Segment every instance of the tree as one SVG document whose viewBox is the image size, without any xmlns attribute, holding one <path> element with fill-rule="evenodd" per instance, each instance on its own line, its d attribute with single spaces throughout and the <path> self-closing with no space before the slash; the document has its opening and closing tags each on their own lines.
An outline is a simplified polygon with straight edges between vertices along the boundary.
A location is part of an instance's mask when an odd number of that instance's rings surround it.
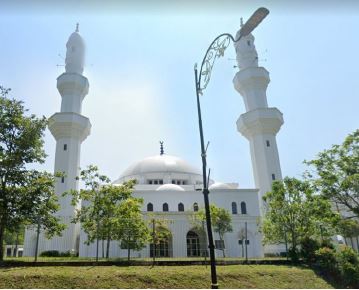
<svg viewBox="0 0 359 290">
<path fill-rule="evenodd" d="M 60 218 L 55 215 L 59 209 L 58 198 L 54 191 L 55 184 L 57 178 L 61 177 L 61 175 L 55 175 L 45 172 L 31 171 L 31 184 L 26 187 L 25 191 L 36 199 L 32 199 L 33 205 L 33 211 L 26 217 L 25 223 L 31 226 L 35 226 L 37 235 L 35 254 L 35 262 L 37 261 L 38 253 L 38 243 L 41 229 L 45 232 L 45 236 L 49 239 L 56 235 L 60 236 L 67 225 L 61 223 Z"/>
<path fill-rule="evenodd" d="M 149 230 L 143 218 L 141 211 L 141 206 L 143 203 L 142 199 L 133 198 L 129 198 L 123 201 L 119 206 L 115 216 L 116 220 L 114 227 L 115 231 L 115 236 L 117 240 L 121 241 L 121 248 L 124 248 L 128 250 L 128 261 L 130 261 L 130 250 L 140 250 L 145 247 L 150 238 Z"/>
<path fill-rule="evenodd" d="M 272 191 L 266 193 L 263 198 L 266 208 L 262 228 L 264 235 L 264 244 L 277 243 L 283 243 L 286 239 L 291 246 L 290 251 L 292 259 L 296 259 L 300 242 L 304 239 L 313 236 L 318 237 L 322 234 L 328 236 L 332 234 L 331 230 L 333 225 L 338 219 L 338 215 L 331 210 L 331 204 L 327 199 L 320 195 L 315 194 L 315 190 L 308 181 L 301 181 L 297 179 L 287 177 L 282 181 L 274 181 L 272 185 Z"/>
<path fill-rule="evenodd" d="M 221 208 L 218 207 L 213 204 L 210 205 L 211 220 L 213 231 L 218 233 L 222 245 L 224 245 L 224 234 L 228 232 L 232 232 L 233 230 L 232 225 L 232 221 L 231 216 L 228 210 Z M 206 221 L 205 209 L 202 209 L 196 213 L 197 218 L 196 219 L 202 223 L 202 221 Z M 223 257 L 225 257 L 225 249 L 223 246 L 222 249 Z"/>
<path fill-rule="evenodd" d="M 155 259 L 158 253 L 157 249 L 160 244 L 168 241 L 171 236 L 171 232 L 168 229 L 168 225 L 169 221 L 162 218 L 157 217 L 153 215 L 150 215 L 148 221 L 148 226 L 150 229 L 150 236 L 149 241 L 152 245 L 152 247 L 153 267 L 155 264 Z"/>
<path fill-rule="evenodd" d="M 354 250 L 354 246 L 353 239 L 355 236 L 357 244 L 357 249 L 356 249 L 359 253 L 359 242 L 358 238 L 359 234 L 359 224 L 357 220 L 352 219 L 348 219 L 342 218 L 339 222 L 337 227 L 338 231 L 344 238 L 346 242 L 346 244 L 348 244 L 346 239 L 349 238 L 351 239 L 351 244 Z"/>
<path fill-rule="evenodd" d="M 329 149 L 319 153 L 316 160 L 306 161 L 305 163 L 314 167 L 316 177 L 315 184 L 320 192 L 325 196 L 334 202 L 344 207 L 348 211 L 352 212 L 354 216 L 359 217 L 359 129 L 346 137 L 344 141 L 341 145 L 334 145 Z"/>
<path fill-rule="evenodd" d="M 98 244 L 100 239 L 107 239 L 107 246 L 106 257 L 109 258 L 109 249 L 111 240 L 113 240 L 116 234 L 115 229 L 116 216 L 119 204 L 123 201 L 131 197 L 135 181 L 133 180 L 126 182 L 119 186 L 111 184 L 109 184 L 110 180 L 107 176 L 100 174 L 98 169 L 95 165 L 91 165 L 80 172 L 80 178 L 84 183 L 85 188 L 78 191 L 73 191 L 64 194 L 72 194 L 72 204 L 76 205 L 82 200 L 82 206 L 76 213 L 76 215 L 72 222 L 76 223 L 80 222 L 83 230 L 87 235 L 86 245 L 92 243 L 96 240 L 96 260 L 98 260 Z"/>
<path fill-rule="evenodd" d="M 43 147 L 44 142 L 43 137 L 47 122 L 46 117 L 38 118 L 34 115 L 26 115 L 27 111 L 24 107 L 22 102 L 7 98 L 7 96 L 10 90 L 0 86 L 0 246 L 0 261 L 3 261 L 3 247 L 4 233 L 5 229 L 10 229 L 24 221 L 36 211 L 36 203 L 39 198 L 39 192 L 35 191 L 29 192 L 28 188 L 33 182 L 37 175 L 30 172 L 33 172 L 26 167 L 29 164 L 43 163 L 46 156 Z"/>
</svg>

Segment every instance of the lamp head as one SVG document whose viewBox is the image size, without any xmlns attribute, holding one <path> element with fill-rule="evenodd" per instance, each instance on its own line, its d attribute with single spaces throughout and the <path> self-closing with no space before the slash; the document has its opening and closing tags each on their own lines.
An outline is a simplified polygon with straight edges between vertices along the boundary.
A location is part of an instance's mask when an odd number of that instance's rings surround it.
<svg viewBox="0 0 359 290">
<path fill-rule="evenodd" d="M 241 27 L 240 32 L 240 37 L 242 37 L 246 36 L 252 32 L 259 24 L 269 13 L 269 10 L 263 7 L 262 7 L 258 9 L 257 9 L 243 26 Z"/>
</svg>

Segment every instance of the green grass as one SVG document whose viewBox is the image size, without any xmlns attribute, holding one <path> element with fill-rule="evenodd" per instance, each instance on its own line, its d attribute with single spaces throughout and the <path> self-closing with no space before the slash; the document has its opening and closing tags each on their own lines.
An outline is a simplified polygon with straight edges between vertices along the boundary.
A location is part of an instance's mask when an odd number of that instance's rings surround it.
<svg viewBox="0 0 359 290">
<path fill-rule="evenodd" d="M 38 262 L 69 261 L 94 261 L 97 260 L 93 257 L 38 257 Z M 156 261 L 185 261 L 189 260 L 194 261 L 204 261 L 204 257 L 178 257 L 174 258 L 170 257 L 156 258 Z M 16 261 L 33 262 L 35 257 L 6 257 L 3 261 Z M 237 257 L 233 258 L 228 258 L 216 257 L 216 261 L 243 261 L 246 259 L 244 258 Z M 263 258 L 249 258 L 249 260 L 286 260 L 286 258 L 280 257 L 267 257 Z M 99 258 L 99 261 L 127 261 L 127 258 L 111 258 L 107 259 L 103 258 Z M 152 258 L 132 258 L 131 256 L 131 261 L 152 261 Z M 206 260 L 209 261 L 209 256 Z"/>
<path fill-rule="evenodd" d="M 0 288 L 209 288 L 210 284 L 210 267 L 200 266 L 176 266 L 164 267 L 156 266 L 155 268 L 134 266 L 126 267 L 106 266 L 108 267 L 34 267 L 12 268 L 0 268 Z M 332 288 L 332 286 L 319 277 L 310 269 L 298 267 L 265 265 L 238 265 L 234 266 L 217 266 L 218 277 L 218 281 L 220 288 Z"/>
</svg>

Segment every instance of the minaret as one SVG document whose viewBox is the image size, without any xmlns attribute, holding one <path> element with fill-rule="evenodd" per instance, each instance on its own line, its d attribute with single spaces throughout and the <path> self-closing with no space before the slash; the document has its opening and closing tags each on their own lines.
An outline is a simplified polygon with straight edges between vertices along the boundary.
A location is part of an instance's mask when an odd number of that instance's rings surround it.
<svg viewBox="0 0 359 290">
<path fill-rule="evenodd" d="M 237 128 L 239 132 L 247 138 L 250 144 L 250 149 L 255 185 L 259 190 L 259 203 L 262 210 L 262 196 L 267 192 L 271 190 L 272 181 L 282 179 L 279 157 L 276 140 L 276 136 L 283 122 L 282 113 L 276 108 L 269 108 L 267 103 L 266 90 L 270 80 L 268 71 L 262 67 L 258 67 L 258 57 L 254 42 L 254 38 L 252 34 L 247 35 L 235 44 L 238 66 L 240 70 L 236 74 L 233 80 L 235 89 L 242 95 L 245 104 L 246 112 L 240 116 L 237 122 Z M 239 32 L 236 37 L 238 38 Z"/>
<path fill-rule="evenodd" d="M 76 31 L 71 34 L 66 45 L 65 73 L 61 74 L 57 79 L 57 88 L 62 98 L 61 107 L 61 111 L 51 116 L 49 120 L 49 129 L 56 140 L 55 172 L 62 172 L 66 175 L 57 181 L 55 188 L 61 208 L 58 214 L 67 226 L 67 228 L 63 233 L 62 237 L 55 237 L 44 247 L 50 250 L 57 250 L 62 252 L 74 250 L 78 250 L 79 226 L 71 223 L 71 219 L 74 218 L 76 206 L 71 206 L 71 194 L 63 198 L 62 193 L 72 190 L 78 190 L 79 186 L 77 178 L 79 176 L 81 144 L 90 133 L 91 125 L 89 119 L 81 114 L 82 104 L 84 97 L 88 94 L 89 84 L 87 78 L 82 75 L 83 71 L 85 50 L 84 42 L 82 38 L 79 34 L 79 28 L 77 23 Z"/>
</svg>

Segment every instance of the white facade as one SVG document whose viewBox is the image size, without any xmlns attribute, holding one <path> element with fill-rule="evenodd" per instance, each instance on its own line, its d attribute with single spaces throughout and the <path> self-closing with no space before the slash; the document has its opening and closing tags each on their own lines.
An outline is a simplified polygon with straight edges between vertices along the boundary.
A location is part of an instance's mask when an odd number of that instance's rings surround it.
<svg viewBox="0 0 359 290">
<path fill-rule="evenodd" d="M 246 242 L 248 257 L 262 257 L 264 253 L 261 243 L 262 237 L 258 230 L 262 211 L 261 197 L 270 189 L 273 180 L 282 178 L 276 139 L 276 135 L 283 123 L 282 113 L 277 109 L 268 107 L 266 95 L 266 91 L 269 80 L 269 73 L 263 68 L 258 66 L 258 59 L 254 44 L 254 38 L 251 34 L 235 44 L 238 64 L 240 68 L 233 81 L 236 89 L 244 99 L 246 111 L 237 121 L 238 130 L 249 140 L 256 189 L 240 189 L 237 183 L 217 183 L 210 179 L 210 202 L 229 211 L 232 216 L 233 232 L 225 234 L 224 239 L 226 257 L 243 257 Z M 144 198 L 143 213 L 145 220 L 154 215 L 167 221 L 171 237 L 161 251 L 160 255 L 173 257 L 202 256 L 207 251 L 206 232 L 193 229 L 192 217 L 197 208 L 204 207 L 201 189 L 202 173 L 180 158 L 165 154 L 161 148 L 161 154 L 143 159 L 129 167 L 114 183 L 119 184 L 131 179 L 137 179 L 134 196 Z M 80 114 L 83 99 L 88 91 L 88 80 L 82 75 L 84 58 L 84 43 L 77 30 L 71 35 L 67 44 L 66 65 L 66 72 L 58 78 L 58 89 L 62 97 L 61 112 L 54 114 L 50 119 L 49 127 L 57 142 L 55 164 L 55 172 L 64 172 L 67 176 L 56 184 L 56 193 L 60 195 L 65 191 L 78 188 L 76 177 L 79 173 L 79 163 L 81 144 L 89 134 L 91 125 L 88 119 Z M 61 210 L 59 214 L 68 227 L 61 238 L 55 238 L 50 241 L 41 236 L 39 253 L 45 250 L 58 250 L 62 252 L 74 249 L 78 251 L 80 256 L 91 257 L 96 256 L 96 244 L 85 245 L 86 235 L 79 226 L 69 223 L 75 212 L 75 207 L 70 205 L 70 197 L 60 197 Z M 27 230 L 25 240 L 25 255 L 33 255 L 35 247 L 35 233 Z M 127 256 L 127 249 L 121 249 L 118 242 L 112 241 L 110 247 L 110 257 Z M 149 245 L 142 250 L 130 253 L 135 257 L 151 257 L 151 250 Z M 106 242 L 100 241 L 100 254 L 105 246 Z M 222 251 L 216 250 L 216 256 L 222 256 Z M 214 232 L 214 238 L 218 243 L 219 237 Z M 244 241 L 247 232 L 247 242 Z"/>
<path fill-rule="evenodd" d="M 163 256 L 180 257 L 202 255 L 207 248 L 204 232 L 194 230 L 192 219 L 197 204 L 199 209 L 204 207 L 203 195 L 200 189 L 201 179 L 200 171 L 194 168 L 180 158 L 165 154 L 147 158 L 130 166 L 114 183 L 119 184 L 130 179 L 136 179 L 138 183 L 135 188 L 134 196 L 144 198 L 144 203 L 142 209 L 146 220 L 151 213 L 167 222 L 167 226 L 171 233 L 171 238 L 168 242 L 168 252 Z M 260 215 L 260 211 L 258 203 L 258 189 L 239 189 L 237 184 L 214 183 L 210 181 L 210 202 L 228 210 L 232 214 L 233 232 L 225 234 L 224 240 L 226 257 L 240 257 L 244 255 L 242 247 L 238 241 L 244 239 L 245 223 L 247 223 L 247 238 L 249 242 L 247 249 L 248 257 L 263 257 L 260 234 L 257 226 Z M 86 234 L 81 230 L 80 241 L 80 256 L 92 257 L 96 255 L 96 244 L 88 246 L 83 243 L 86 239 Z M 121 249 L 118 242 L 112 242 L 110 249 L 110 257 L 127 256 L 127 249 Z M 189 232 L 194 232 L 198 237 L 198 251 L 189 247 L 187 240 Z M 141 251 L 130 253 L 134 257 L 150 257 L 150 247 L 149 245 Z M 216 250 L 217 256 L 222 257 L 222 250 Z M 218 234 L 214 233 L 214 239 L 219 240 Z M 153 210 L 149 210 L 151 203 Z M 165 204 L 168 206 L 167 212 Z M 183 211 L 180 210 L 183 205 Z"/>
</svg>

